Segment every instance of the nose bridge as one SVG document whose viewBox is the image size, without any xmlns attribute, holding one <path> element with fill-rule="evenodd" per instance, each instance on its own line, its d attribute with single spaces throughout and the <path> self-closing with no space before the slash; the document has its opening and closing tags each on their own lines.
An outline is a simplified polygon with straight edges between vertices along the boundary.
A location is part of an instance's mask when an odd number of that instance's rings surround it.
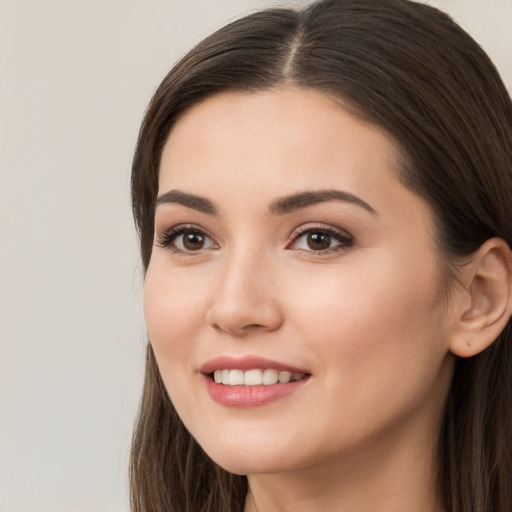
<svg viewBox="0 0 512 512">
<path fill-rule="evenodd" d="M 208 316 L 209 323 L 217 329 L 236 335 L 245 335 L 254 330 L 263 331 L 269 331 L 277 329 L 282 324 L 282 314 L 276 292 L 276 263 L 263 248 L 258 247 L 253 243 L 248 243 L 243 246 L 235 247 L 224 259 L 218 281 L 218 288 L 215 292 Z"/>
</svg>

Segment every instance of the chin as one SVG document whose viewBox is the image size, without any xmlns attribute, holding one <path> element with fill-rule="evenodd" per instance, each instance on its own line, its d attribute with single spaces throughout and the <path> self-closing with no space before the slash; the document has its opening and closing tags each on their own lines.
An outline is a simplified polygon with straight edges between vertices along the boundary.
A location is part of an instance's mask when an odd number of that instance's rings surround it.
<svg viewBox="0 0 512 512">
<path fill-rule="evenodd" d="M 211 457 L 214 462 L 230 473 L 239 475 L 264 474 L 279 473 L 291 469 L 278 461 L 274 460 L 269 460 L 257 454 L 253 454 L 248 457 L 242 457 L 238 456 L 234 457 L 224 455 L 220 457 Z"/>
<path fill-rule="evenodd" d="M 211 450 L 203 448 L 208 456 L 217 464 L 225 470 L 231 473 L 241 475 L 277 473 L 291 469 L 293 463 L 290 458 L 278 452 L 270 446 L 266 449 L 259 446 L 256 448 L 250 449 L 237 446 L 223 447 L 218 445 Z"/>
</svg>

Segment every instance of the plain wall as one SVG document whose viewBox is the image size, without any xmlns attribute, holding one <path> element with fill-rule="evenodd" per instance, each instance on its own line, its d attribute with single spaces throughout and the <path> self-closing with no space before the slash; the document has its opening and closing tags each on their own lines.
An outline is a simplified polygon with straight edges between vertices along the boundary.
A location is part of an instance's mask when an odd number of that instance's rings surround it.
<svg viewBox="0 0 512 512">
<path fill-rule="evenodd" d="M 0 0 L 0 241 L 0 512 L 115 512 L 128 510 L 127 470 L 130 436 L 142 385 L 145 332 L 141 306 L 142 284 L 129 202 L 130 163 L 140 121 L 151 94 L 171 65 L 193 44 L 226 21 L 257 8 L 279 3 L 265 0 Z M 511 89 L 512 81 L 512 0 L 440 0 L 432 3 L 451 13 L 490 53 Z"/>
</svg>

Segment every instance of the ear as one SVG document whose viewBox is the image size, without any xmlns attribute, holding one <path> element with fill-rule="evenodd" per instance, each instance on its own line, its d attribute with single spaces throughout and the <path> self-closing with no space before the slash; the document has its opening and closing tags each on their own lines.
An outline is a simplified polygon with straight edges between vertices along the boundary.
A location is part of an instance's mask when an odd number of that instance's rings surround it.
<svg viewBox="0 0 512 512">
<path fill-rule="evenodd" d="M 507 324 L 512 312 L 512 253 L 508 245 L 503 239 L 493 238 L 486 241 L 473 255 L 471 261 L 462 271 L 462 279 L 464 286 L 463 298 L 456 299 L 458 306 L 455 324 L 450 336 L 450 351 L 459 357 L 471 357 L 483 351 L 495 341 Z"/>
</svg>

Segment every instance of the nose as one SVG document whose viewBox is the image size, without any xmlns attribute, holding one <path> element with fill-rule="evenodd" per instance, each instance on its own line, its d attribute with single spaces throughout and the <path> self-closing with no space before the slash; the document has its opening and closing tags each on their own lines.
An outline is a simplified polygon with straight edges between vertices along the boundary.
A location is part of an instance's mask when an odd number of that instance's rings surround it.
<svg viewBox="0 0 512 512">
<path fill-rule="evenodd" d="M 277 330 L 282 324 L 284 320 L 283 311 L 279 301 L 278 284 L 275 271 L 270 264 L 266 263 L 263 256 L 241 254 L 226 260 L 223 264 L 223 270 L 220 274 L 218 287 L 214 294 L 207 315 L 207 323 L 217 330 L 235 337 L 245 337 L 253 333 L 260 334 Z"/>
</svg>

